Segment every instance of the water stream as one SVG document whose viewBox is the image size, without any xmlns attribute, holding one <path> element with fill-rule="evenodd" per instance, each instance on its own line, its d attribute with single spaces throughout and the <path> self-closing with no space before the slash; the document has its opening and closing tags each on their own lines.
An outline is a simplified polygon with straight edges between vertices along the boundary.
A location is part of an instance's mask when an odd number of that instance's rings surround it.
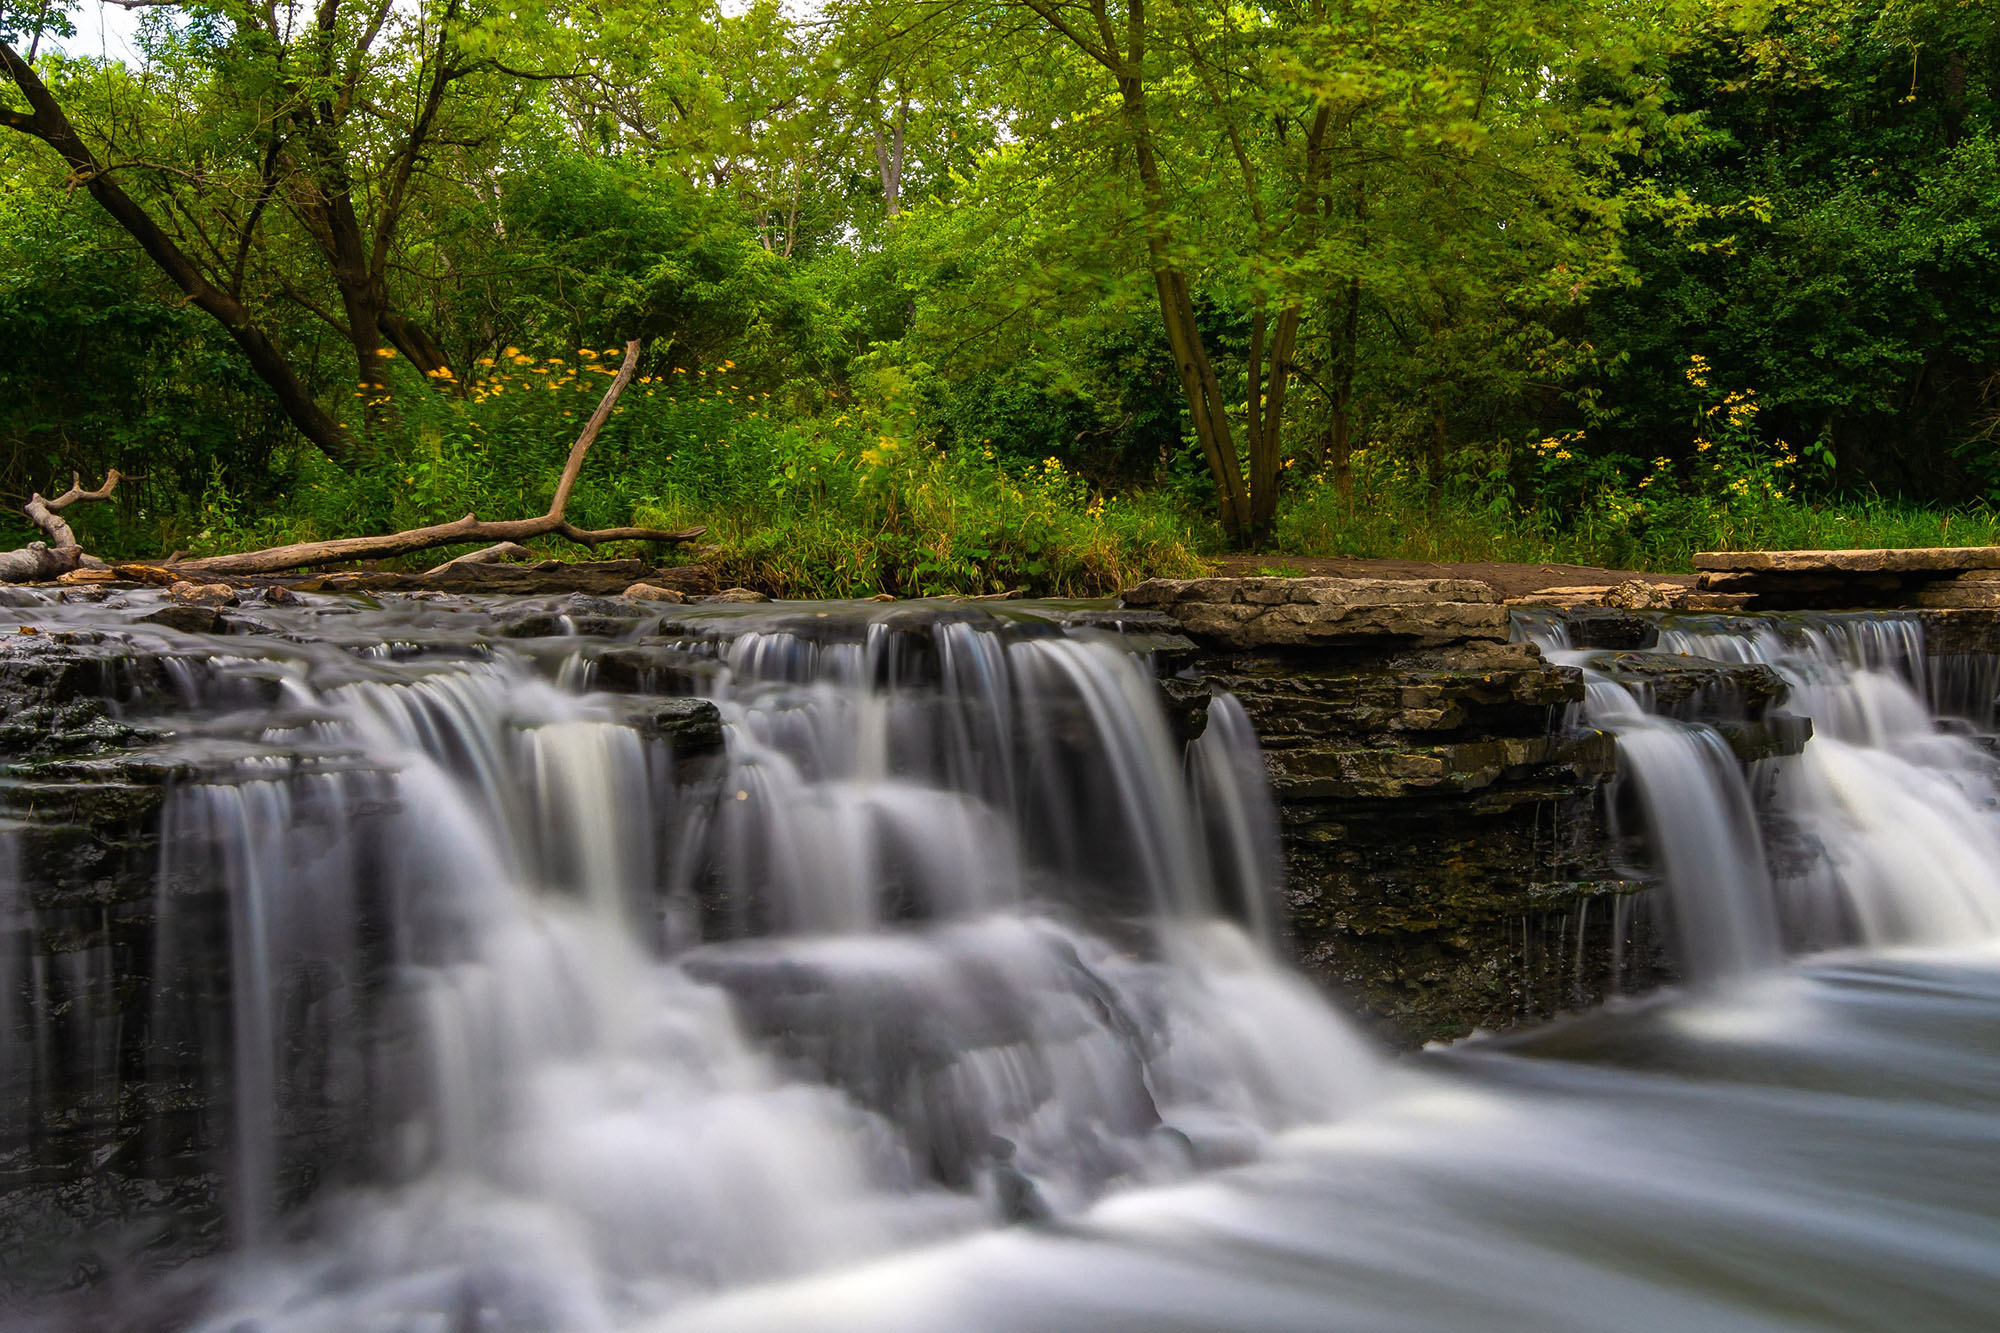
<svg viewBox="0 0 2000 1333">
<path fill-rule="evenodd" d="M 20 1306 L 20 1328 L 283 1330 L 1674 1328 L 1979 1328 L 2000 1308 L 2000 820 L 1984 718 L 1934 719 L 1940 676 L 1908 629 L 1861 618 L 1782 627 L 1670 626 L 1659 651 L 1774 667 L 1818 731 L 1801 753 L 1742 767 L 1709 723 L 1668 714 L 1593 666 L 1582 722 L 1615 731 L 1641 837 L 1667 890 L 1689 984 L 1516 1036 L 1388 1060 L 1283 960 L 1274 811 L 1247 716 L 1219 695 L 1191 744 L 1161 705 L 1147 643 L 1053 607 L 997 614 L 855 607 L 704 610 L 614 634 L 651 645 L 639 666 L 578 637 L 494 638 L 488 610 L 450 601 L 365 608 L 314 598 L 262 616 L 279 634 L 211 640 L 140 624 L 116 606 L 18 609 L 45 632 L 94 627 L 166 654 L 177 783 L 162 816 L 143 1068 L 78 998 L 108 992 L 119 960 L 65 954 L 72 977 L 42 977 L 10 834 L 0 831 L 0 982 L 22 1003 L 0 1038 L 7 1104 L 31 1107 L 59 1044 L 109 1105 L 136 1079 L 216 1105 L 223 1249 L 194 1263 L 120 1266 L 72 1296 Z M 691 740 L 689 693 L 719 710 L 722 748 Z M 190 1151 L 170 1124 L 138 1156 Z"/>
</svg>

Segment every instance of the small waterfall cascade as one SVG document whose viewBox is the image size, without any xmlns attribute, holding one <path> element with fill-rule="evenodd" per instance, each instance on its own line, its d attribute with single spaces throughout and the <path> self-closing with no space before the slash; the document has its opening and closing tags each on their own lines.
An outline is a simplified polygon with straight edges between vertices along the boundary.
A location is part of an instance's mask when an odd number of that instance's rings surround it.
<svg viewBox="0 0 2000 1333">
<path fill-rule="evenodd" d="M 680 646 L 722 721 L 719 751 L 678 753 L 658 718 L 689 716 L 690 700 L 601 691 L 589 656 L 472 644 L 457 653 L 278 643 L 239 658 L 183 661 L 172 685 L 190 710 L 179 745 L 201 758 L 165 805 L 143 1074 L 211 1111 L 156 1118 L 133 1152 L 169 1161 L 227 1146 L 216 1168 L 233 1256 L 200 1272 L 194 1328 L 622 1328 L 695 1297 L 1002 1223 L 1068 1215 L 1109 1191 L 1249 1159 L 1275 1131 L 1333 1116 L 1365 1096 L 1376 1064 L 1349 1027 L 1271 952 L 1276 826 L 1253 733 L 1233 699 L 1215 698 L 1198 741 L 1175 735 L 1146 658 L 1111 634 L 1019 617 L 815 618 L 776 610 Z M 0 895 L 8 927 L 25 909 Z M 34 1055 L 0 1041 L 0 1060 Z"/>
<path fill-rule="evenodd" d="M 2000 936 L 2000 763 L 1980 735 L 1994 715 L 1987 664 L 1935 662 L 1926 656 L 1921 622 L 1912 617 L 1856 613 L 1732 620 L 1694 616 L 1663 619 L 1656 646 L 1643 652 L 1578 651 L 1558 624 L 1530 623 L 1523 627 L 1551 659 L 1579 665 L 1587 676 L 1578 722 L 1616 735 L 1621 773 L 1658 874 L 1690 977 L 1713 980 L 1755 972 L 1785 955 L 1847 945 L 1966 944 Z M 1796 752 L 1742 760 L 1725 733 L 1743 722 L 1745 707 L 1727 678 L 1666 705 L 1655 694 L 1653 668 L 1677 664 L 1695 671 L 1764 667 L 1783 681 L 1785 713 L 1811 721 L 1811 735 Z"/>
</svg>

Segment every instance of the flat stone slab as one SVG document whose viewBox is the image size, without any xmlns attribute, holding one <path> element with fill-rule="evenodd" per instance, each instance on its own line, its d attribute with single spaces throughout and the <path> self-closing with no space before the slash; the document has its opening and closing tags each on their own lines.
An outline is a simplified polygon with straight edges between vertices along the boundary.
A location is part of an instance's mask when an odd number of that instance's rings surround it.
<svg viewBox="0 0 2000 1333">
<path fill-rule="evenodd" d="M 1159 610 L 1173 617 L 1190 636 L 1238 648 L 1353 645 L 1388 640 L 1412 646 L 1437 647 L 1462 642 L 1504 640 L 1508 637 L 1508 610 L 1495 588 L 1477 580 L 1244 577 L 1146 581 L 1122 595 L 1125 607 Z"/>
<path fill-rule="evenodd" d="M 1946 548 L 1890 548 L 1876 549 L 1706 552 L 1696 554 L 1693 562 L 1698 571 L 1806 575 L 1837 573 L 1902 573 L 1946 575 L 1974 570 L 2000 569 L 2000 546 Z"/>
</svg>

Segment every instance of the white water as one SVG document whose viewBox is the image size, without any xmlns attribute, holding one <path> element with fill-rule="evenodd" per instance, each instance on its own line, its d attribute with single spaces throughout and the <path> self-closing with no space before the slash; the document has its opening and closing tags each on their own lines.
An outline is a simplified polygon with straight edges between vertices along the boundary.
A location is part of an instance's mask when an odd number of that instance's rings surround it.
<svg viewBox="0 0 2000 1333">
<path fill-rule="evenodd" d="M 1142 662 L 1107 640 L 938 625 L 935 679 L 909 681 L 908 645 L 874 630 L 859 641 L 813 642 L 776 628 L 737 637 L 714 684 L 729 743 L 709 794 L 675 806 L 672 754 L 621 721 L 610 699 L 562 692 L 508 659 L 403 669 L 354 682 L 314 662 L 282 666 L 292 718 L 266 736 L 299 746 L 296 761 L 250 760 L 228 780 L 184 789 L 168 809 L 159 975 L 176 979 L 200 945 L 179 895 L 197 883 L 230 903 L 228 987 L 164 982 L 157 1025 L 229 1052 L 229 1211 L 239 1257 L 211 1271 L 196 1329 L 418 1327 L 430 1319 L 580 1330 L 621 1328 L 707 1292 L 841 1264 L 1010 1219 L 1069 1216 L 1104 1193 L 1253 1157 L 1274 1131 L 1335 1116 L 1364 1097 L 1376 1064 L 1324 1002 L 1268 952 L 1272 821 L 1254 744 L 1238 708 L 1182 764 Z M 302 1155 L 331 1153 L 345 1182 L 281 1226 Z M 330 1122 L 308 1148 L 288 1128 L 319 1115 Z"/>
<path fill-rule="evenodd" d="M 1811 719 L 1814 731 L 1800 754 L 1759 761 L 1748 779 L 1713 726 L 1652 713 L 1644 696 L 1591 669 L 1595 654 L 1571 650 L 1556 636 L 1545 636 L 1545 653 L 1586 669 L 1585 721 L 1617 735 L 1622 780 L 1634 786 L 1644 813 L 1645 839 L 1670 898 L 1685 969 L 1693 979 L 1741 977 L 1772 966 L 1786 953 L 1845 945 L 1963 944 L 2000 935 L 2000 770 L 1991 751 L 1965 733 L 1940 726 L 1923 696 L 1930 682 L 1918 621 L 1859 616 L 1722 626 L 1693 620 L 1664 628 L 1655 652 L 1717 662 L 1770 665 L 1790 687 L 1785 710 Z M 1767 851 L 1759 825 L 1766 820 L 1783 830 L 1787 846 Z"/>
<path fill-rule="evenodd" d="M 630 702 L 587 690 L 590 665 L 490 651 L 406 658 L 360 625 L 343 652 L 270 640 L 184 666 L 189 719 L 235 709 L 199 752 L 228 776 L 184 787 L 167 811 L 151 1059 L 208 1081 L 225 1107 L 230 1253 L 57 1307 L 27 1327 L 215 1331 L 783 1329 L 1977 1329 L 2000 1307 L 2000 863 L 1992 761 L 1975 741 L 1933 724 L 1918 687 L 1933 676 L 1908 632 L 1829 622 L 1807 636 L 1668 637 L 1662 648 L 1773 663 L 1821 729 L 1802 754 L 1742 774 L 1711 727 L 1656 715 L 1607 679 L 1590 684 L 1589 719 L 1614 731 L 1698 989 L 1388 1066 L 1365 1051 L 1317 993 L 1274 961 L 1274 816 L 1241 708 L 1217 699 L 1202 739 L 1182 752 L 1137 661 L 1099 639 L 940 621 L 915 638 L 880 619 L 849 635 L 765 622 L 711 651 L 729 753 L 691 766 L 634 724 Z M 31 1041 L 69 1044 L 115 1101 L 117 1037 L 75 1003 L 32 1010 Z M 32 954 L 36 997 L 92 994 L 107 960 Z M 11 944 L 41 923 L 4 885 L 0 983 L 32 957 Z M 49 1067 L 48 1052 L 0 1040 L 6 1070 Z M 1786 965 L 1785 952 L 1840 945 L 1867 951 Z"/>
</svg>

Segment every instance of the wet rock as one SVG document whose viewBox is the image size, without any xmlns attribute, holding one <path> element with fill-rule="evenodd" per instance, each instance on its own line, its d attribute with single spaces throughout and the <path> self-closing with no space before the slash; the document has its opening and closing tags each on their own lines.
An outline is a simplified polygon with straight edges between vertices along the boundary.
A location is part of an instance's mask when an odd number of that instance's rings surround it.
<svg viewBox="0 0 2000 1333">
<path fill-rule="evenodd" d="M 139 622 L 159 625 L 182 632 L 200 634 L 213 634 L 227 632 L 225 619 L 215 607 L 201 605 L 168 605 L 138 618 Z"/>
<path fill-rule="evenodd" d="M 661 602 L 677 604 L 686 600 L 681 592 L 645 582 L 637 582 L 628 587 L 620 594 L 624 598 L 637 601 Z"/>
<path fill-rule="evenodd" d="M 768 602 L 772 600 L 768 595 L 751 589 L 740 587 L 732 587 L 699 599 L 707 603 L 757 603 Z"/>
<path fill-rule="evenodd" d="M 667 741 L 679 757 L 721 751 L 724 741 L 721 714 L 713 703 L 705 699 L 682 697 L 647 700 L 629 716 L 633 724 L 646 738 Z"/>
<path fill-rule="evenodd" d="M 608 692 L 657 695 L 681 695 L 697 693 L 703 684 L 720 668 L 714 657 L 690 651 L 676 642 L 654 642 L 615 646 L 590 653 L 591 687 Z"/>
<path fill-rule="evenodd" d="M 1729 719 L 1761 717 L 1770 706 L 1786 701 L 1790 687 L 1778 672 L 1764 663 L 1727 663 L 1690 655 L 1631 652 L 1613 654 L 1593 659 L 1591 667 L 1652 704 L 1652 711 L 1684 718 L 1720 716 Z"/>
<path fill-rule="evenodd" d="M 1575 735 L 1495 738 L 1432 746 L 1358 747 L 1326 746 L 1273 750 L 1267 754 L 1267 765 L 1277 799 L 1394 799 L 1418 795 L 1463 794 L 1484 790 L 1510 777 L 1549 776 L 1550 770 L 1562 770 L 1565 778 L 1584 786 L 1606 779 L 1616 770 L 1615 744 L 1606 733 L 1586 732 Z"/>
<path fill-rule="evenodd" d="M 2000 609 L 1974 608 L 1926 609 L 1915 613 L 1915 617 L 1923 627 L 1927 653 L 1932 656 L 1974 656 L 2000 653 Z"/>
<path fill-rule="evenodd" d="M 1565 613 L 1563 620 L 1567 626 L 1573 646 L 1583 649 L 1617 649 L 1640 650 L 1652 648 L 1659 640 L 1658 620 L 1617 608 L 1600 606 L 1576 608 Z"/>
<path fill-rule="evenodd" d="M 41 633 L 0 637 L 0 760 L 42 757 L 124 747 L 153 739 L 156 733 L 119 715 L 125 708 L 164 698 L 172 689 L 160 659 L 84 635 Z"/>
<path fill-rule="evenodd" d="M 579 595 L 564 598 L 552 604 L 513 606 L 505 608 L 494 616 L 494 634 L 507 638 L 531 638 L 593 636 L 619 637 L 629 632 L 644 612 L 633 602 L 620 598 Z"/>
<path fill-rule="evenodd" d="M 1171 731 L 1177 743 L 1186 744 L 1198 739 L 1206 730 L 1213 691 L 1206 679 L 1169 676 L 1158 679 L 1158 687 Z"/>
<path fill-rule="evenodd" d="M 1436 646 L 1480 640 L 1506 640 L 1509 615 L 1497 592 L 1485 583 L 1470 580 L 1418 579 L 1412 580 L 1254 577 L 1148 581 L 1124 593 L 1123 604 L 1131 608 L 1159 610 L 1173 617 L 1192 638 L 1234 648 L 1379 645 Z"/>
<path fill-rule="evenodd" d="M 1810 718 L 1774 711 L 1758 721 L 1726 721 L 1712 724 L 1739 761 L 1748 764 L 1771 758 L 1799 754 L 1814 733 L 1814 724 Z"/>
<path fill-rule="evenodd" d="M 1548 732 L 1552 710 L 1583 698 L 1581 672 L 1548 664 L 1531 644 L 1493 642 L 1385 654 L 1374 658 L 1319 663 L 1293 655 L 1247 655 L 1204 660 L 1203 671 L 1214 684 L 1239 696 L 1267 747 L 1287 747 L 1331 740 L 1382 739 L 1401 734 L 1421 734 L 1440 739 L 1456 735 L 1541 735 Z"/>
<path fill-rule="evenodd" d="M 174 603 L 181 606 L 218 608 L 237 605 L 238 599 L 235 589 L 226 584 L 217 583 L 203 584 L 184 581 L 173 584 L 167 591 L 167 596 Z"/>
</svg>

